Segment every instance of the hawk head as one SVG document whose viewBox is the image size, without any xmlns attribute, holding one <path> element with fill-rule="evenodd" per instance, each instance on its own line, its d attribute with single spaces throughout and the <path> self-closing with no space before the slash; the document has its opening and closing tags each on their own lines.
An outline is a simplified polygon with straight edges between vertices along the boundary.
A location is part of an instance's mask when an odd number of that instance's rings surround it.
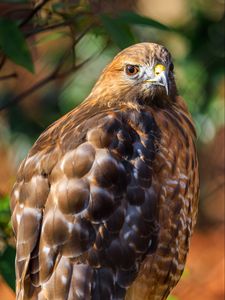
<svg viewBox="0 0 225 300">
<path fill-rule="evenodd" d="M 89 97 L 93 99 L 94 98 L 99 101 L 99 96 L 109 105 L 116 102 L 127 102 L 150 103 L 154 101 L 166 101 L 173 100 L 177 93 L 173 70 L 174 68 L 169 51 L 164 47 L 160 45 L 152 43 L 140 43 L 127 48 L 120 52 L 105 69 L 94 87 Z"/>
</svg>

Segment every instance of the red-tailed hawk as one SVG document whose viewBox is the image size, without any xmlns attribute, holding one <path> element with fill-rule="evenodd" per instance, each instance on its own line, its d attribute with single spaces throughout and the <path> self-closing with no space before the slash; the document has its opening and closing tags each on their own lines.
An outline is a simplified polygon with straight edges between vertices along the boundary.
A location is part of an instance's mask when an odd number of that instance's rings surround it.
<svg viewBox="0 0 225 300">
<path fill-rule="evenodd" d="M 188 250 L 190 238 L 196 219 L 199 186 L 198 179 L 198 164 L 195 147 L 195 130 L 190 116 L 182 99 L 178 96 L 170 53 L 162 46 L 151 43 L 140 43 L 121 51 L 104 70 L 87 99 L 79 106 L 58 120 L 41 135 L 21 164 L 11 196 L 12 222 L 16 238 L 16 257 L 17 299 L 60 300 L 154 300 L 166 299 L 171 290 L 177 283 L 183 271 Z"/>
</svg>

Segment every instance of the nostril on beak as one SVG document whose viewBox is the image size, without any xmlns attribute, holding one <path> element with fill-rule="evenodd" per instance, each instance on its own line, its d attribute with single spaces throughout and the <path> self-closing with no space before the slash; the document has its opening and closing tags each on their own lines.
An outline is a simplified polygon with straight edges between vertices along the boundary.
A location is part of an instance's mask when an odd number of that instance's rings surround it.
<svg viewBox="0 0 225 300">
<path fill-rule="evenodd" d="M 166 67 L 165 66 L 161 64 L 157 64 L 154 69 L 154 72 L 156 76 L 159 76 L 162 72 L 166 70 Z"/>
</svg>

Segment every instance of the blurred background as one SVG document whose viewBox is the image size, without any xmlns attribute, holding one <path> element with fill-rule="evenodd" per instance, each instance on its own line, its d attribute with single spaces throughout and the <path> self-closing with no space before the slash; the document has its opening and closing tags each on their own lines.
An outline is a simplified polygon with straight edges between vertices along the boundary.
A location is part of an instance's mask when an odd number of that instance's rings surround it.
<svg viewBox="0 0 225 300">
<path fill-rule="evenodd" d="M 185 98 L 195 121 L 198 137 L 197 143 L 200 166 L 201 189 L 198 222 L 191 244 L 191 248 L 186 268 L 181 280 L 170 296 L 170 300 L 188 300 L 192 299 L 203 300 L 224 300 L 224 175 L 225 168 L 224 149 L 225 123 L 224 106 L 224 27 L 224 0 L 127 0 L 123 1 L 115 0 L 67 0 L 63 1 L 55 0 L 47 1 L 9 0 L 0 2 L 0 275 L 0 299 L 7 300 L 15 299 L 14 291 L 15 285 L 14 262 L 15 253 L 14 242 L 10 222 L 9 195 L 14 182 L 18 166 L 40 133 L 55 120 L 79 104 L 88 94 L 103 68 L 119 50 L 137 42 L 148 41 L 160 43 L 166 46 L 173 55 L 177 82 L 180 94 Z"/>
</svg>

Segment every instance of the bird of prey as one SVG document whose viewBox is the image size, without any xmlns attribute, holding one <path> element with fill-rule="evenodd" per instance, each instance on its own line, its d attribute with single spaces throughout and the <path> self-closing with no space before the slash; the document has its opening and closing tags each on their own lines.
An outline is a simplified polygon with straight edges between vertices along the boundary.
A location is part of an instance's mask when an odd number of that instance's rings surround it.
<svg viewBox="0 0 225 300">
<path fill-rule="evenodd" d="M 174 68 L 170 53 L 165 47 L 152 43 L 141 43 L 129 47 L 118 54 L 106 67 L 89 95 L 82 104 L 58 120 L 41 134 L 20 166 L 11 197 L 12 222 L 16 240 L 16 281 L 17 300 L 123 300 L 164 300 L 181 277 L 189 247 L 190 238 L 196 219 L 199 186 L 198 167 L 195 145 L 196 134 L 192 121 L 185 104 L 177 91 L 174 75 Z"/>
</svg>

